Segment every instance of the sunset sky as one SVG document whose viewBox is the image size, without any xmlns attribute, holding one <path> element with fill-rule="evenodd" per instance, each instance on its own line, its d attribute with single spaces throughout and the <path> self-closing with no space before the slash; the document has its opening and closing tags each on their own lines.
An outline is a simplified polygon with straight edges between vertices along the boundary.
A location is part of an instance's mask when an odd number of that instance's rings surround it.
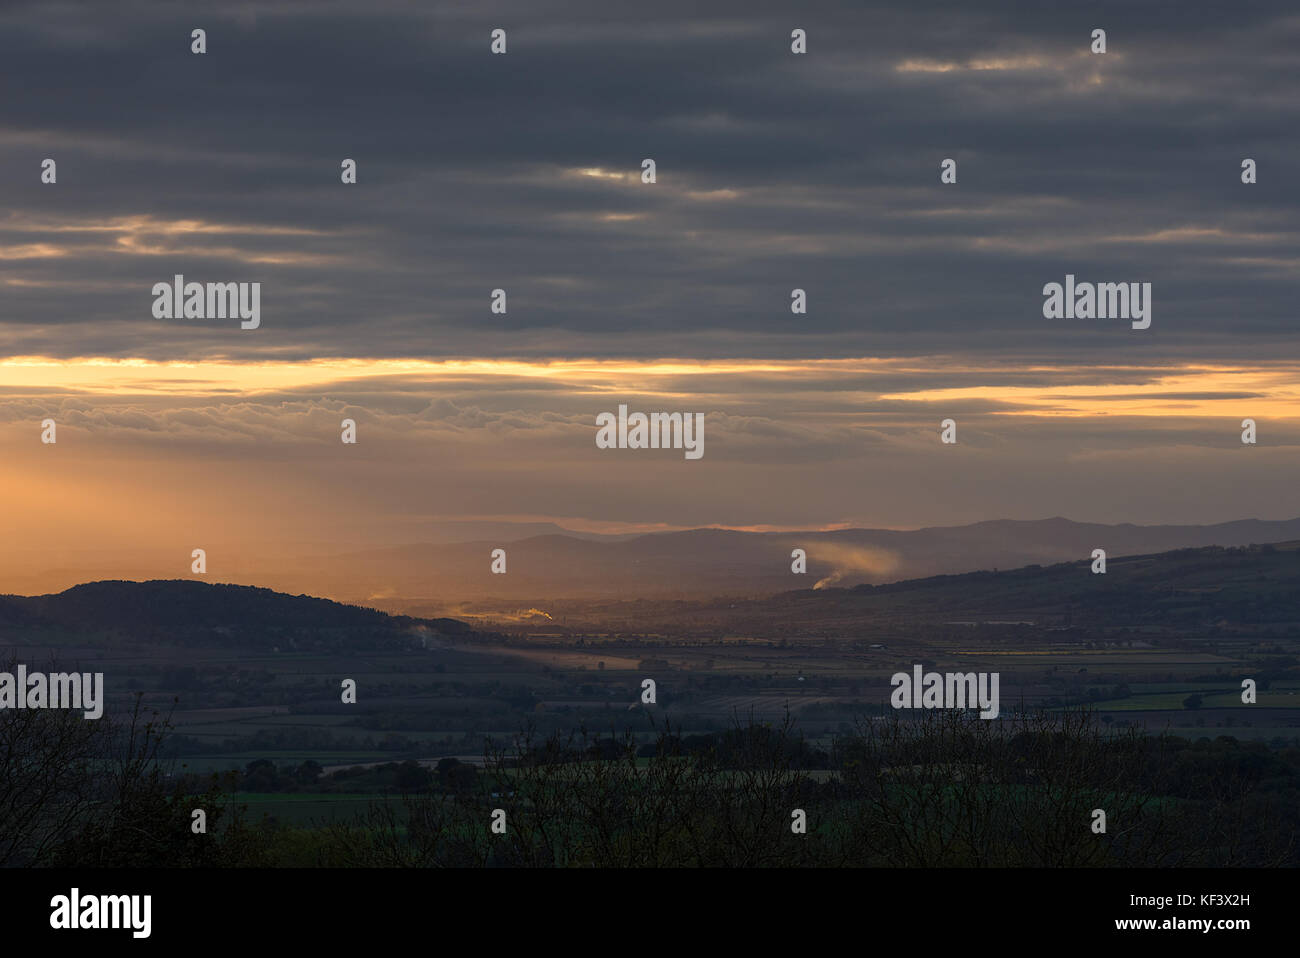
<svg viewBox="0 0 1300 958">
<path fill-rule="evenodd" d="M 893 10 L 871 3 L 731 3 L 477 2 L 438 6 L 381 0 L 364 4 L 3 4 L 0 8 L 0 200 L 0 536 L 7 545 L 0 575 L 44 558 L 220 543 L 270 551 L 421 542 L 457 520 L 548 522 L 590 533 L 719 526 L 750 529 L 898 528 L 1059 515 L 1090 522 L 1189 523 L 1300 517 L 1300 359 L 1295 352 L 1300 259 L 1300 16 L 1292 5 L 1006 4 L 1004 16 L 943 2 Z M 241 331 L 237 320 L 153 318 L 151 287 L 178 274 L 193 282 L 261 282 L 261 328 Z M 633 410 L 705 413 L 704 452 L 596 449 L 595 417 L 624 403 Z M 1152 324 L 1042 317 L 1043 287 L 1070 274 L 1082 281 L 1152 283 Z M 1258 420 L 1259 445 L 1239 441 L 1244 417 Z M 339 442 L 342 418 L 357 420 L 358 445 Z M 958 444 L 939 443 L 942 419 L 958 421 Z M 508 31 L 507 55 L 488 52 L 495 27 Z M 357 185 L 339 182 L 344 157 L 358 161 Z M 940 162 L 957 160 L 958 183 L 940 184 Z M 192 28 L 207 30 L 207 54 L 190 53 Z M 808 54 L 790 53 L 793 28 L 807 30 Z M 794 287 L 807 290 L 808 314 L 790 313 Z M 489 311 L 492 289 L 508 291 L 508 313 Z M 57 445 L 39 442 L 44 418 L 58 422 Z M 1257 160 L 1258 184 L 1241 184 L 1244 157 Z M 1095 27 L 1107 30 L 1107 54 L 1089 52 Z M 44 158 L 57 160 L 57 184 L 40 183 Z M 640 182 L 645 157 L 656 159 L 657 183 Z"/>
</svg>

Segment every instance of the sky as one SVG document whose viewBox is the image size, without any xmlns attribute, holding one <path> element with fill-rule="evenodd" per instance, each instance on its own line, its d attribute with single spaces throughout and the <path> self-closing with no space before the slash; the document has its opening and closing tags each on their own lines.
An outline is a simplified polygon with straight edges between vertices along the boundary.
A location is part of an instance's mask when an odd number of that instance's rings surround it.
<svg viewBox="0 0 1300 958">
<path fill-rule="evenodd" d="M 902 3 L 317 2 L 0 4 L 0 539 L 9 544 L 0 572 L 48 556 L 158 549 L 186 555 L 196 542 L 268 551 L 420 542 L 450 521 L 554 522 L 577 531 L 618 533 L 712 526 L 751 529 L 907 528 L 1013 517 L 1152 524 L 1300 517 L 1300 363 L 1295 350 L 1300 163 L 1300 14 L 1290 3 Z M 704 454 L 596 447 L 596 416 L 619 408 L 704 414 Z M 1138 330 L 1122 319 L 1045 319 L 1043 286 L 1077 281 L 1151 283 L 1151 328 Z M 154 317 L 154 283 L 185 281 L 260 283 L 261 323 Z M 1258 444 L 1240 442 L 1245 417 L 1258 421 Z M 357 444 L 340 442 L 342 419 L 357 422 Z M 940 443 L 940 422 L 956 421 L 957 443 Z M 192 29 L 206 30 L 207 53 L 191 53 Z M 807 313 L 791 313 L 792 289 L 806 290 Z M 1242 184 L 1242 159 L 1255 159 L 1258 182 Z M 357 183 L 341 183 L 342 160 L 356 160 Z M 794 29 L 806 30 L 807 54 L 790 51 Z M 943 160 L 956 160 L 956 183 L 939 181 Z M 489 50 L 495 28 L 506 30 L 506 54 Z M 41 443 L 44 419 L 57 422 L 57 443 Z M 491 311 L 492 290 L 506 290 L 506 313 Z M 56 183 L 42 183 L 43 159 L 56 160 Z M 1106 30 L 1106 53 L 1091 52 L 1095 28 Z M 642 183 L 643 159 L 656 161 L 656 182 Z"/>
</svg>

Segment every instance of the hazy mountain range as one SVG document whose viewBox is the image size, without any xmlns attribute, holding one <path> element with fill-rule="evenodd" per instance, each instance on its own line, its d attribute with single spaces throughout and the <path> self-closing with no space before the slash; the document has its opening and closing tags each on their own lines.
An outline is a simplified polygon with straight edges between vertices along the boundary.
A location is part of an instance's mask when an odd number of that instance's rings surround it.
<svg viewBox="0 0 1300 958">
<path fill-rule="evenodd" d="M 268 581 L 357 601 L 390 597 L 433 597 L 442 599 L 592 597 L 687 597 L 766 594 L 800 588 L 892 582 L 933 575 L 1054 563 L 1089 557 L 1098 547 L 1115 557 L 1210 545 L 1233 546 L 1300 539 L 1300 519 L 1281 521 L 1244 520 L 1208 526 L 1153 526 L 1088 524 L 1057 518 L 1035 521 L 996 520 L 964 526 L 906 530 L 855 529 L 827 532 L 763 533 L 708 529 L 653 534 L 611 541 L 550 534 L 506 542 L 486 539 L 452 544 L 421 544 L 328 557 L 302 557 L 294 575 L 279 574 Z M 498 547 L 506 550 L 506 575 L 491 573 L 491 552 Z M 807 574 L 792 574 L 792 552 L 799 548 L 807 553 Z"/>
<path fill-rule="evenodd" d="M 1088 559 L 1052 565 L 928 577 L 883 585 L 790 590 L 764 597 L 666 602 L 632 599 L 600 603 L 594 613 L 628 631 L 739 633 L 773 637 L 858 636 L 865 629 L 890 635 L 943 625 L 1019 625 L 1145 628 L 1188 635 L 1235 629 L 1276 636 L 1289 634 L 1300 614 L 1300 541 L 1254 547 L 1185 549 L 1108 560 L 1107 575 L 1091 574 Z M 82 584 L 57 594 L 27 597 L 0 594 L 0 644 L 43 636 L 118 635 L 129 641 L 163 645 L 337 650 L 342 652 L 439 646 L 497 637 L 449 618 L 413 618 L 303 595 L 293 596 L 255 587 L 176 580 L 142 582 L 105 581 Z"/>
<path fill-rule="evenodd" d="M 244 583 L 404 611 L 433 602 L 450 603 L 496 598 L 514 601 L 572 598 L 689 598 L 762 595 L 798 589 L 885 583 L 934 575 L 1009 568 L 1084 559 L 1099 547 L 1113 557 L 1206 546 L 1237 546 L 1300 539 L 1300 519 L 1269 521 L 1249 519 L 1211 525 L 1102 525 L 1054 518 L 1042 520 L 993 520 L 970 525 L 906 530 L 863 529 L 768 533 L 705 529 L 624 537 L 607 537 L 562 533 L 519 536 L 519 530 L 499 529 L 500 535 L 459 542 L 430 542 L 362 551 L 269 556 L 254 549 L 237 552 L 212 549 L 208 556 L 208 580 Z M 6 576 L 7 592 L 53 591 L 96 578 L 165 579 L 190 576 L 188 553 L 162 561 L 157 555 L 117 561 L 103 558 L 35 574 Z M 807 553 L 807 574 L 795 575 L 791 570 L 794 549 Z M 492 551 L 499 548 L 506 552 L 506 574 L 492 574 Z"/>
</svg>

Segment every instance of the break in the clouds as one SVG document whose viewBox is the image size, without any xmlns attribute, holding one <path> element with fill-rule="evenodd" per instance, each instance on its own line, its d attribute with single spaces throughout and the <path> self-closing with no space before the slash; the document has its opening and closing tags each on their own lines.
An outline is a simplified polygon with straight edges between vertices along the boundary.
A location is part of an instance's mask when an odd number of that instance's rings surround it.
<svg viewBox="0 0 1300 958">
<path fill-rule="evenodd" d="M 928 358 L 867 360 L 447 362 L 396 360 L 301 363 L 0 363 L 8 388 L 0 408 L 0 435 L 8 456 L 0 494 L 26 507 L 3 518 L 0 531 L 10 542 L 133 541 L 200 535 L 248 541 L 330 538 L 364 544 L 413 540 L 435 524 L 466 518 L 521 522 L 548 520 L 573 528 L 618 532 L 712 525 L 752 528 L 898 527 L 1063 513 L 1089 521 L 1210 522 L 1242 517 L 1290 518 L 1297 512 L 1299 370 L 1295 363 L 1107 368 L 971 364 L 952 356 L 936 372 Z M 708 454 L 696 463 L 674 456 L 612 453 L 595 445 L 596 414 L 621 402 L 640 408 L 692 408 L 706 415 Z M 1261 445 L 1242 446 L 1240 421 L 1249 416 L 1260 423 Z M 42 446 L 37 426 L 47 416 L 59 423 L 58 445 Z M 950 416 L 958 422 L 958 444 L 940 444 L 940 422 Z M 343 419 L 357 423 L 357 445 L 340 443 Z"/>
</svg>

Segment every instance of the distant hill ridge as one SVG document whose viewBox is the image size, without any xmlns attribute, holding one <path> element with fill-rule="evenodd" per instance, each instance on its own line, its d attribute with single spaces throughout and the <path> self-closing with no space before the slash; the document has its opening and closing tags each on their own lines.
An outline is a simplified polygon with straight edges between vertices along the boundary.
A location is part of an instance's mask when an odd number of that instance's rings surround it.
<svg viewBox="0 0 1300 958">
<path fill-rule="evenodd" d="M 310 584 L 334 595 L 369 594 L 385 589 L 394 594 L 466 599 L 485 595 L 548 598 L 627 595 L 649 597 L 770 594 L 791 589 L 791 551 L 805 549 L 811 581 L 833 578 L 833 584 L 882 583 L 938 575 L 1056 563 L 1087 557 L 1097 547 L 1116 557 L 1207 546 L 1232 547 L 1300 539 L 1300 518 L 1279 521 L 1246 519 L 1201 526 L 1082 523 L 1055 516 L 1040 520 L 991 520 L 963 526 L 940 526 L 911 530 L 856 529 L 794 532 L 753 532 L 713 528 L 647 534 L 620 540 L 595 540 L 552 534 L 509 540 L 410 545 L 338 556 L 305 556 L 295 563 L 292 577 L 262 577 L 275 586 Z M 509 575 L 491 575 L 488 555 L 497 546 L 507 550 Z"/>
<path fill-rule="evenodd" d="M 109 580 L 81 584 L 56 594 L 36 596 L 0 596 L 0 626 L 26 628 L 55 626 L 79 630 L 176 631 L 204 629 L 259 630 L 365 630 L 369 632 L 398 632 L 420 625 L 443 634 L 473 633 L 472 627 L 455 619 L 413 619 L 306 595 L 290 595 L 259 587 L 180 580 L 123 581 Z"/>
<path fill-rule="evenodd" d="M 1102 547 L 1111 561 L 1190 548 L 1243 546 L 1300 540 L 1300 519 L 1276 521 L 1249 519 L 1203 526 L 1091 525 L 1057 517 L 1043 520 L 994 520 L 967 525 L 903 531 L 854 529 L 824 532 L 767 533 L 714 529 L 649 534 L 619 541 L 594 541 L 549 534 L 518 541 L 415 545 L 343 556 L 315 555 L 267 569 L 243 567 L 239 577 L 264 587 L 225 585 L 132 574 L 128 578 L 151 581 L 91 581 L 56 594 L 0 597 L 0 628 L 19 628 L 39 622 L 88 629 L 105 620 L 132 628 L 211 628 L 254 624 L 263 627 L 408 628 L 417 623 L 447 634 L 474 629 L 454 619 L 397 621 L 364 606 L 376 596 L 431 599 L 442 608 L 486 597 L 529 604 L 567 598 L 704 600 L 724 596 L 749 598 L 806 588 L 901 583 L 932 577 L 1080 561 Z M 491 574 L 491 551 L 501 546 L 508 553 L 508 575 Z M 790 565 L 795 548 L 807 551 L 807 575 L 794 575 Z M 352 606 L 311 596 L 332 595 Z"/>
<path fill-rule="evenodd" d="M 1016 610 L 1032 612 L 1094 609 L 1104 611 L 1127 605 L 1143 617 L 1189 613 L 1203 619 L 1247 613 L 1281 621 L 1300 621 L 1300 540 L 1287 542 L 1233 547 L 1209 546 L 1130 556 L 1108 555 L 1108 574 L 1092 575 L 1088 556 L 1070 562 L 1003 570 L 945 574 L 882 584 L 786 590 L 767 598 L 727 603 L 738 616 L 756 612 L 767 619 L 812 622 L 833 609 L 909 611 L 919 616 Z M 0 628 L 62 627 L 83 630 L 187 631 L 220 629 L 298 632 L 315 630 L 372 634 L 409 634 L 417 628 L 449 636 L 474 636 L 477 630 L 463 621 L 447 618 L 429 619 L 390 615 L 376 610 L 305 595 L 288 595 L 265 588 L 184 580 L 92 581 L 49 596 L 0 596 Z M 714 601 L 688 602 L 682 612 L 708 612 Z"/>
</svg>

